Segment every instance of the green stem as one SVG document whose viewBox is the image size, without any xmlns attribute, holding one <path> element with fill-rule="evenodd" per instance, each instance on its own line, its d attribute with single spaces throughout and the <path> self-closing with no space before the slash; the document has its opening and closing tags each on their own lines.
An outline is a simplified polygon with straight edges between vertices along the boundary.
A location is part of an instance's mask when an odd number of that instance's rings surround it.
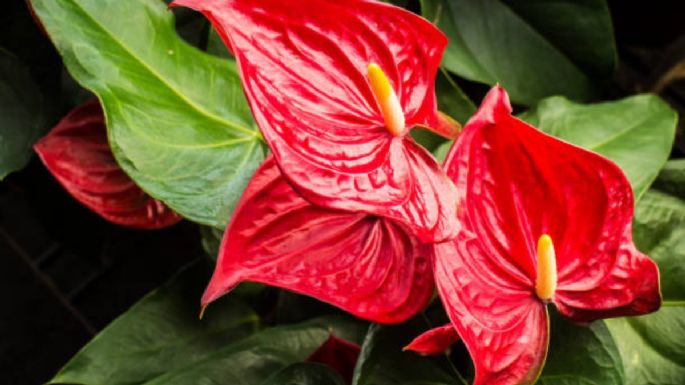
<svg viewBox="0 0 685 385">
<path fill-rule="evenodd" d="M 445 357 L 450 366 L 458 378 L 463 385 L 470 385 L 467 380 L 463 377 L 454 364 L 449 357 L 449 356 L 446 352 Z"/>
<path fill-rule="evenodd" d="M 449 353 L 445 353 L 444 356 L 450 367 L 460 381 L 463 385 L 470 385 L 468 382 L 461 374 L 449 357 Z M 421 315 L 423 319 L 429 328 L 429 329 L 434 327 L 427 316 L 426 317 L 425 311 L 421 311 Z"/>
<path fill-rule="evenodd" d="M 685 306 L 685 301 L 681 300 L 667 300 L 662 302 L 662 306 L 665 307 L 678 307 Z"/>
</svg>

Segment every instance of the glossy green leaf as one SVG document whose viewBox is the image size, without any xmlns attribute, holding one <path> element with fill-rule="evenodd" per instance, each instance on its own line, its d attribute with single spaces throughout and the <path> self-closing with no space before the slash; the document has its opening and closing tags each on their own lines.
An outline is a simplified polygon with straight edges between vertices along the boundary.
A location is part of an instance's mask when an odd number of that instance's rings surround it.
<svg viewBox="0 0 685 385">
<path fill-rule="evenodd" d="M 375 323 L 370 327 L 362 347 L 361 353 L 354 374 L 353 385 L 454 385 L 459 383 L 437 361 L 445 357 L 436 358 L 422 357 L 413 352 L 403 351 L 402 348 L 411 342 L 421 331 L 415 327 L 414 322 L 409 322 L 401 325 L 391 326 L 382 326 Z"/>
<path fill-rule="evenodd" d="M 167 284 L 147 296 L 107 327 L 77 354 L 56 376 L 50 383 L 56 384 L 113 385 L 153 384 L 176 385 L 222 383 L 241 385 L 260 384 L 288 365 L 304 361 L 333 333 L 342 338 L 355 337 L 360 323 L 347 317 L 320 318 L 297 324 L 257 330 L 258 318 L 251 308 L 242 303 L 237 293 L 223 298 L 208 309 L 203 320 L 198 319 L 198 299 L 207 280 L 209 272 L 205 263 L 201 260 Z"/>
<path fill-rule="evenodd" d="M 229 343 L 247 336 L 256 330 L 259 318 L 249 307 L 232 298 L 226 298 L 214 305 L 203 320 L 198 319 L 199 299 L 209 274 L 206 264 L 196 263 L 173 280 L 149 294 L 107 327 L 68 362 L 50 383 L 57 384 L 118 385 L 143 384 L 167 373 L 189 365 L 198 365 L 214 352 L 225 347 Z"/>
<path fill-rule="evenodd" d="M 337 333 L 336 328 L 326 318 L 295 325 L 281 326 L 269 328 L 244 339 L 208 353 L 202 360 L 179 367 L 145 383 L 145 385 L 173 385 L 206 384 L 252 385 L 262 383 L 286 366 L 306 360 L 328 337 L 330 332 Z"/>
<path fill-rule="evenodd" d="M 685 306 L 685 160 L 673 160 L 668 162 L 653 185 L 636 207 L 633 228 L 634 239 L 638 248 L 649 255 L 659 265 L 661 282 L 661 290 L 666 306 L 677 305 Z"/>
<path fill-rule="evenodd" d="M 653 314 L 639 317 L 611 319 L 606 321 L 621 354 L 625 372 L 625 385 L 681 385 L 685 383 L 685 339 L 681 338 L 685 335 L 685 306 L 664 308 Z"/>
<path fill-rule="evenodd" d="M 659 265 L 664 307 L 654 314 L 638 317 L 613 319 L 606 321 L 619 348 L 623 361 L 626 378 L 625 385 L 675 385 L 685 383 L 685 334 L 685 160 L 669 161 L 660 174 L 654 185 L 637 205 L 633 225 L 634 238 L 638 247 L 652 257 Z"/>
<path fill-rule="evenodd" d="M 207 52 L 218 57 L 229 58 L 233 57 L 222 40 L 216 29 L 212 26 L 209 30 L 208 34 L 207 43 Z"/>
<path fill-rule="evenodd" d="M 685 201 L 671 195 L 655 190 L 649 190 L 637 205 L 633 225 L 634 240 L 638 248 L 658 263 L 660 272 L 662 294 L 666 303 L 679 303 L 685 306 Z"/>
<path fill-rule="evenodd" d="M 458 85 L 453 77 L 442 67 L 436 79 L 436 92 L 438 100 L 439 109 L 456 120 L 463 126 L 467 123 L 471 116 L 476 112 L 477 108 L 473 102 Z M 439 162 L 443 161 L 453 142 L 444 140 L 427 148 L 434 153 Z"/>
<path fill-rule="evenodd" d="M 319 364 L 300 363 L 287 366 L 261 385 L 345 385 L 345 383 L 337 373 L 328 367 Z"/>
<path fill-rule="evenodd" d="M 21 169 L 26 165 L 33 153 L 32 145 L 44 134 L 48 127 L 48 119 L 43 96 L 31 77 L 29 69 L 14 55 L 0 48 L 0 181 L 10 173 Z"/>
<path fill-rule="evenodd" d="M 202 247 L 207 254 L 212 260 L 216 261 L 221 243 L 223 236 L 223 230 L 214 227 L 208 226 L 199 226 Z"/>
<path fill-rule="evenodd" d="M 675 160 L 670 160 L 662 169 L 657 180 L 655 182 L 653 187 L 663 192 L 679 198 L 685 202 L 685 159 L 677 159 Z"/>
<path fill-rule="evenodd" d="M 578 326 L 565 319 L 555 312 L 550 312 L 551 318 L 549 354 L 538 384 L 543 385 L 623 385 L 624 381 L 623 367 L 620 354 L 611 334 L 604 322 L 598 321 L 586 326 Z"/>
<path fill-rule="evenodd" d="M 459 86 L 453 77 L 442 67 L 436 78 L 436 91 L 439 109 L 464 125 L 476 111 L 477 108 L 473 101 L 469 98 Z"/>
<path fill-rule="evenodd" d="M 265 151 L 242 91 L 236 67 L 229 61 L 201 52 L 182 41 L 174 30 L 173 15 L 160 0 L 33 0 L 34 7 L 60 52 L 70 72 L 78 82 L 98 95 L 104 106 L 108 124 L 110 143 L 119 164 L 148 193 L 191 220 L 217 227 L 225 226 L 236 202 L 254 171 L 264 157 Z"/>
<path fill-rule="evenodd" d="M 434 23 L 451 39 L 443 60 L 447 69 L 465 78 L 491 85 L 500 82 L 508 91 L 513 101 L 522 104 L 531 104 L 544 97 L 558 94 L 579 100 L 587 99 L 595 95 L 594 84 L 585 73 L 590 73 L 608 76 L 615 66 L 616 56 L 611 21 L 607 3 L 603 0 L 526 0 L 422 0 L 422 14 Z"/>
<path fill-rule="evenodd" d="M 612 102 L 593 104 L 578 104 L 561 97 L 552 97 L 542 101 L 532 109 L 521 115 L 522 119 L 552 135 L 598 153 L 610 159 L 619 165 L 629 179 L 637 202 L 657 176 L 670 154 L 674 138 L 677 119 L 676 113 L 659 97 L 651 95 L 639 95 Z"/>
</svg>

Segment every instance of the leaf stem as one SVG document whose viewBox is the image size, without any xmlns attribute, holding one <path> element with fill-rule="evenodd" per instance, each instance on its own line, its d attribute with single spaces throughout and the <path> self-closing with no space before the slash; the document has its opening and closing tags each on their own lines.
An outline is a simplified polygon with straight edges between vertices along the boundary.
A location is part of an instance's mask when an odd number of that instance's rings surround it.
<svg viewBox="0 0 685 385">
<path fill-rule="evenodd" d="M 449 353 L 447 351 L 444 355 L 444 357 L 452 370 L 463 385 L 470 385 L 467 380 L 463 377 L 452 361 L 449 357 Z M 433 328 L 434 327 L 427 316 L 426 317 L 425 311 L 421 311 L 421 315 L 423 319 L 429 328 Z"/>
</svg>

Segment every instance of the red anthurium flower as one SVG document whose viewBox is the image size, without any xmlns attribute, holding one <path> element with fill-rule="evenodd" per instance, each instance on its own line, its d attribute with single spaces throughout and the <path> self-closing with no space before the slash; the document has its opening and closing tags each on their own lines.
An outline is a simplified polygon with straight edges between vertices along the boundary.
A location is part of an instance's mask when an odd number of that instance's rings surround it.
<svg viewBox="0 0 685 385">
<path fill-rule="evenodd" d="M 539 376 L 547 351 L 549 322 L 545 304 L 553 303 L 561 314 L 581 323 L 608 317 L 642 314 L 654 311 L 660 307 L 659 276 L 655 263 L 635 248 L 631 236 L 631 223 L 633 212 L 633 195 L 626 177 L 616 165 L 598 155 L 551 137 L 512 116 L 507 94 L 497 85 L 486 97 L 480 109 L 466 126 L 445 160 L 446 170 L 458 189 L 458 218 L 462 226 L 455 240 L 436 245 L 435 277 L 439 292 L 452 323 L 470 351 L 476 367 L 475 385 L 497 385 L 530 384 Z"/>
<path fill-rule="evenodd" d="M 311 296 L 330 303 L 358 316 L 378 322 L 400 322 L 412 316 L 426 305 L 432 294 L 434 283 L 430 266 L 431 246 L 419 243 L 401 227 L 389 220 L 362 213 L 353 213 L 335 210 L 313 205 L 299 195 L 282 176 L 274 158 L 270 156 L 256 172 L 238 204 L 223 239 L 215 271 L 202 299 L 203 307 L 243 281 L 253 281 L 280 287 Z"/>
<path fill-rule="evenodd" d="M 108 143 L 106 127 L 103 113 L 98 101 L 94 100 L 76 108 L 54 127 L 51 132 L 37 143 L 34 148 L 47 168 L 69 193 L 86 206 L 104 218 L 114 223 L 126 226 L 147 229 L 155 229 L 167 227 L 181 221 L 180 217 L 161 202 L 150 197 L 133 182 L 116 163 Z"/>
<path fill-rule="evenodd" d="M 307 362 L 318 363 L 326 365 L 333 369 L 340 374 L 347 384 L 352 384 L 354 369 L 361 351 L 361 347 L 356 344 L 337 337 L 331 333 L 328 338 L 307 360 Z"/>
<path fill-rule="evenodd" d="M 458 333 L 452 324 L 448 324 L 434 328 L 422 334 L 416 338 L 408 345 L 403 349 L 413 351 L 422 355 L 435 355 L 443 353 L 449 349 L 451 345 L 455 343 L 460 339 Z"/>
<path fill-rule="evenodd" d="M 448 135 L 455 135 L 458 129 L 437 113 L 434 80 L 447 41 L 444 35 L 428 21 L 400 8 L 371 0 L 176 0 L 172 5 L 188 6 L 204 13 L 214 25 L 235 55 L 240 68 L 244 89 L 256 120 L 287 180 L 308 200 L 320 206 L 351 211 L 359 211 L 394 219 L 403 223 L 417 236 L 426 241 L 450 239 L 456 231 L 454 187 L 431 155 L 412 140 L 407 131 L 416 126 L 431 127 Z"/>
</svg>

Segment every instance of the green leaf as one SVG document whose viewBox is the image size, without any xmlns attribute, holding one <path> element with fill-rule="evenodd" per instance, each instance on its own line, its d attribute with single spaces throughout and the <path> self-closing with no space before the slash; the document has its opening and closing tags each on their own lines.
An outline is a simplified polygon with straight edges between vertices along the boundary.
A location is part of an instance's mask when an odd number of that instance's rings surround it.
<svg viewBox="0 0 685 385">
<path fill-rule="evenodd" d="M 639 249 L 649 255 L 659 265 L 662 294 L 666 305 L 678 305 L 685 306 L 685 160 L 674 160 L 668 162 L 655 182 L 654 187 L 647 192 L 636 207 L 633 225 L 634 240 Z"/>
<path fill-rule="evenodd" d="M 50 383 L 54 384 L 115 385 L 151 384 L 176 385 L 225 383 L 239 385 L 252 385 L 261 383 L 286 366 L 306 360 L 332 333 L 342 338 L 355 337 L 361 323 L 348 317 L 319 318 L 299 324 L 267 328 L 257 332 L 258 317 L 235 293 L 220 300 L 209 308 L 203 320 L 198 320 L 199 298 L 208 277 L 207 265 L 199 261 L 167 284 L 148 295 L 106 328 L 68 362 Z"/>
<path fill-rule="evenodd" d="M 301 363 L 297 363 L 289 366 L 283 369 L 261 385 L 345 385 L 345 383 L 337 373 L 328 367 L 319 364 Z"/>
<path fill-rule="evenodd" d="M 654 187 L 659 190 L 679 198 L 685 201 L 685 159 L 679 159 L 675 160 L 670 160 L 662 169 L 657 180 L 654 182 Z"/>
<path fill-rule="evenodd" d="M 436 92 L 439 110 L 448 115 L 463 125 L 476 112 L 476 107 L 472 100 L 467 96 L 448 72 L 443 68 L 438 73 L 436 79 Z M 430 151 L 435 151 L 446 142 L 446 139 L 427 130 L 421 129 L 415 129 L 411 131 L 412 137 L 421 145 Z"/>
<path fill-rule="evenodd" d="M 204 226 L 200 225 L 199 228 L 202 246 L 204 250 L 210 258 L 214 261 L 216 261 L 221 244 L 222 239 L 224 234 L 224 231 L 218 228 L 209 226 Z"/>
<path fill-rule="evenodd" d="M 636 207 L 633 225 L 634 239 L 638 249 L 650 256 L 658 264 L 661 275 L 661 291 L 666 302 L 679 302 L 685 305 L 685 201 L 657 190 L 649 190 Z"/>
<path fill-rule="evenodd" d="M 659 97 L 651 95 L 639 95 L 617 101 L 583 105 L 572 102 L 562 97 L 553 97 L 543 100 L 532 109 L 521 115 L 522 119 L 547 133 L 603 155 L 618 164 L 628 177 L 634 192 L 637 202 L 654 180 L 667 160 L 673 144 L 677 119 L 677 114 Z"/>
<path fill-rule="evenodd" d="M 593 83 L 585 72 L 607 76 L 616 65 L 616 53 L 609 10 L 605 0 L 538 0 L 532 1 L 510 0 L 421 0 L 423 16 L 435 23 L 448 37 L 450 41 L 443 62 L 447 69 L 465 78 L 491 85 L 500 82 L 509 92 L 513 101 L 523 104 L 531 104 L 544 97 L 559 94 L 580 100 L 588 99 L 595 94 Z"/>
<path fill-rule="evenodd" d="M 595 322 L 587 326 L 578 326 L 563 318 L 556 312 L 551 312 L 551 332 L 549 352 L 545 365 L 538 384 L 543 385 L 623 385 L 624 381 L 623 367 L 619 351 L 607 326 L 601 321 Z"/>
<path fill-rule="evenodd" d="M 197 365 L 214 352 L 224 347 L 231 342 L 249 335 L 257 328 L 258 317 L 249 307 L 232 298 L 225 298 L 214 304 L 203 321 L 198 319 L 199 299 L 208 276 L 207 266 L 201 263 L 196 263 L 171 281 L 148 295 L 108 326 L 68 362 L 50 383 L 56 384 L 121 385 L 142 384 L 164 374 L 189 365 Z"/>
<path fill-rule="evenodd" d="M 685 335 L 685 307 L 666 307 L 653 314 L 639 317 L 611 319 L 606 322 L 618 346 L 623 362 L 625 373 L 625 385 L 680 385 L 685 383 L 685 340 L 681 337 Z"/>
<path fill-rule="evenodd" d="M 48 119 L 43 96 L 31 77 L 29 69 L 17 58 L 7 51 L 0 49 L 0 181 L 10 173 L 21 169 L 27 164 L 33 153 L 33 144 L 41 137 L 48 127 Z"/>
<path fill-rule="evenodd" d="M 675 160 L 667 163 L 654 185 L 637 205 L 633 225 L 634 237 L 637 247 L 655 260 L 659 266 L 664 307 L 656 313 L 640 317 L 612 319 L 606 322 L 619 348 L 623 362 L 626 378 L 625 385 L 673 385 L 685 383 L 685 341 L 682 337 L 685 333 L 685 194 L 685 160 Z"/>
<path fill-rule="evenodd" d="M 330 332 L 337 333 L 337 329 L 325 318 L 295 325 L 281 326 L 270 328 L 217 350 L 211 352 L 202 360 L 179 367 L 144 384 L 149 385 L 226 384 L 237 385 L 252 385 L 262 383 L 278 371 L 289 365 L 306 360 L 328 337 Z"/>
<path fill-rule="evenodd" d="M 464 125 L 476 111 L 477 107 L 474 103 L 464 92 L 458 85 L 451 75 L 442 67 L 436 78 L 436 91 L 439 109 Z"/>
<path fill-rule="evenodd" d="M 229 51 L 218 33 L 212 25 L 209 29 L 207 41 L 207 52 L 211 54 L 219 57 L 228 58 L 233 58 L 232 54 Z"/>
<path fill-rule="evenodd" d="M 59 50 L 70 72 L 78 82 L 98 95 L 103 104 L 108 124 L 110 144 L 119 164 L 148 193 L 191 220 L 217 227 L 224 227 L 246 184 L 266 154 L 242 91 L 236 67 L 233 63 L 199 51 L 182 41 L 174 30 L 173 16 L 160 0 L 32 0 L 36 11 Z"/>
<path fill-rule="evenodd" d="M 361 353 L 354 372 L 353 385 L 440 385 L 457 384 L 456 380 L 437 362 L 438 358 L 423 357 L 411 352 L 402 350 L 402 348 L 411 342 L 420 332 L 413 321 L 401 325 L 385 326 L 374 324 L 370 327 L 362 347 Z"/>
</svg>

